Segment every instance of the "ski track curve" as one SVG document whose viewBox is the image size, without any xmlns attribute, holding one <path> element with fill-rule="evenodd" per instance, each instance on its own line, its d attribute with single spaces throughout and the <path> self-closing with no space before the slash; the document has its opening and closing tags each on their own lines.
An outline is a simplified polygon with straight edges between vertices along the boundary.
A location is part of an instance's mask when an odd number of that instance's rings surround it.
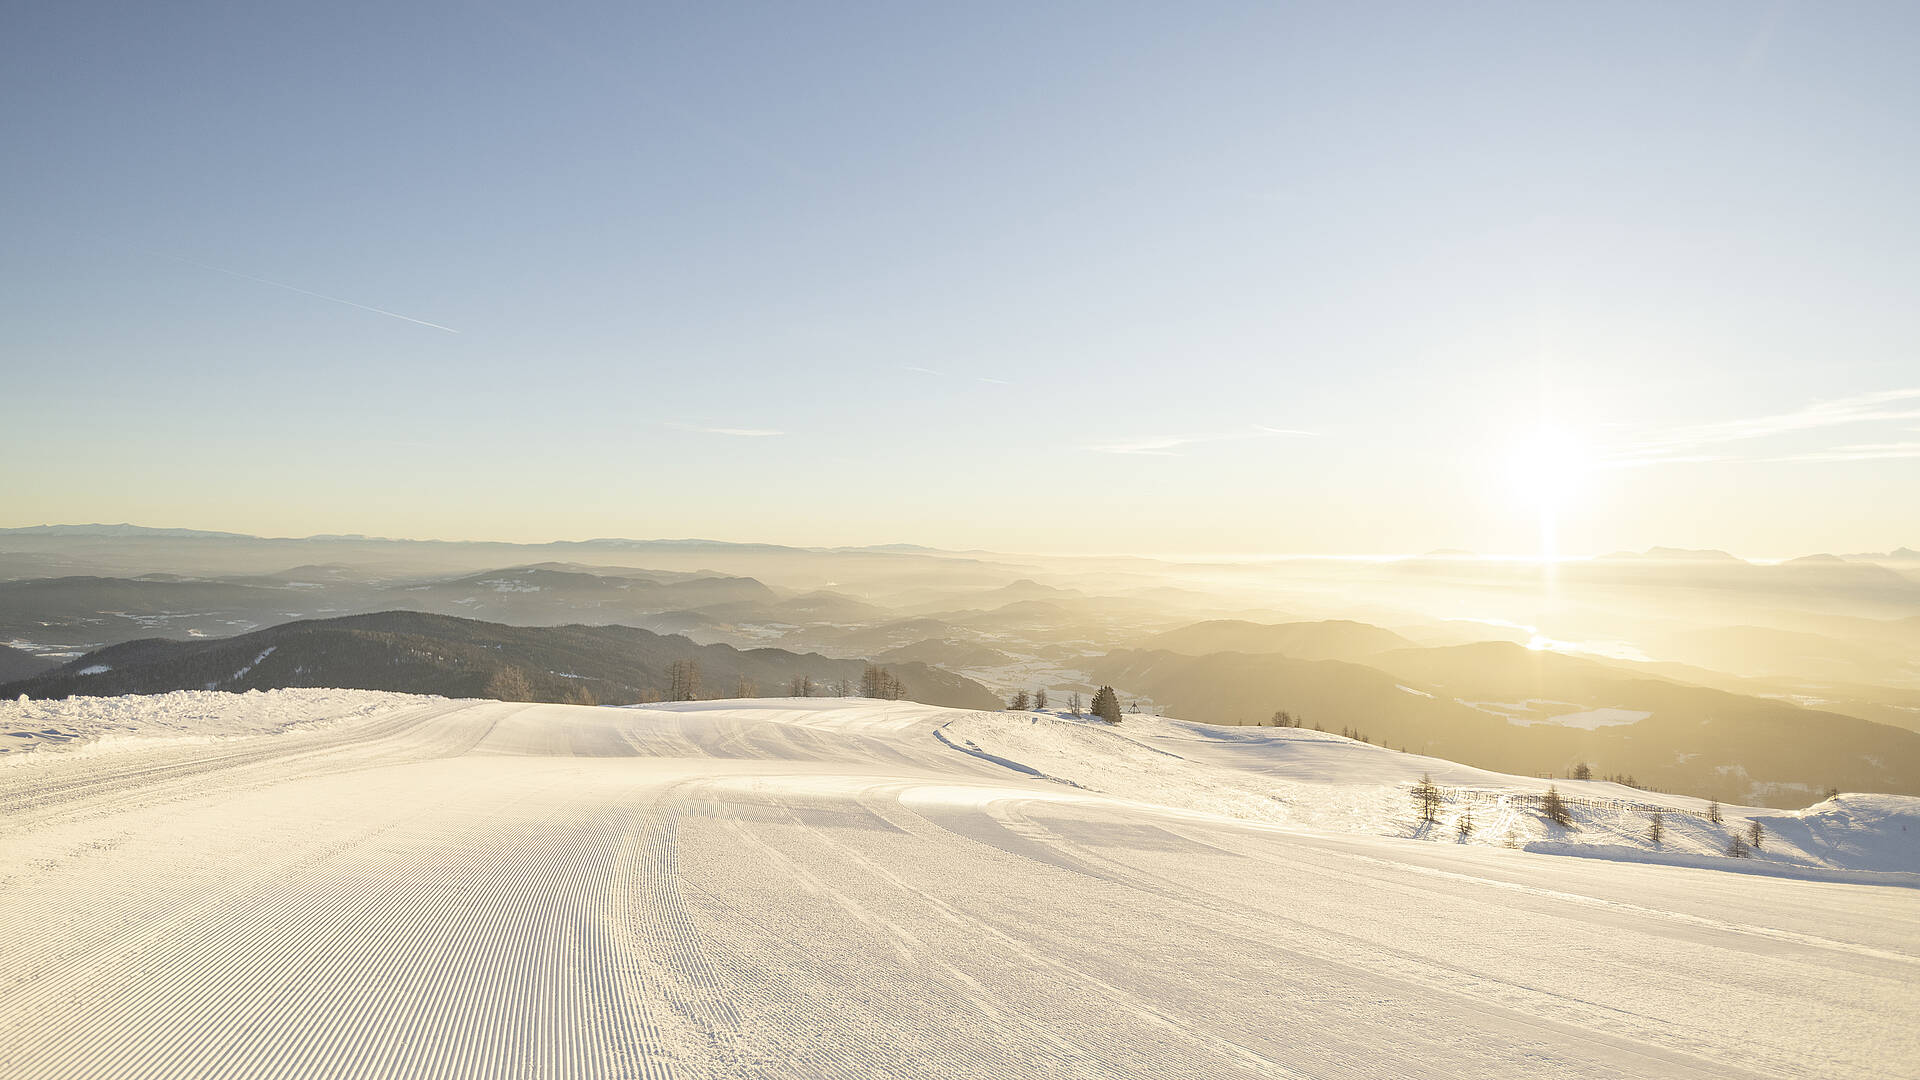
<svg viewBox="0 0 1920 1080">
<path fill-rule="evenodd" d="M 963 1077 L 1920 1077 L 1920 907 L 1910 889 L 1749 877 L 1292 831 L 1114 799 L 976 752 L 940 731 L 957 713 L 911 706 L 768 702 L 625 709 L 426 700 L 313 730 L 82 755 L 42 754 L 0 772 L 0 1069 L 5 1078 L 474 1078 Z"/>
</svg>

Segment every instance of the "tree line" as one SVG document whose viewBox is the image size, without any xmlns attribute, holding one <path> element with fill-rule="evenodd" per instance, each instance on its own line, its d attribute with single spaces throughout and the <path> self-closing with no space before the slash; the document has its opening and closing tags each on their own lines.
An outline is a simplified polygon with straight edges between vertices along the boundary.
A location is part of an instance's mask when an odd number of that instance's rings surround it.
<svg viewBox="0 0 1920 1080">
<path fill-rule="evenodd" d="M 1066 710 L 1074 717 L 1091 715 L 1110 724 L 1121 723 L 1122 707 L 1116 691 L 1110 686 L 1103 685 L 1095 692 L 1090 705 L 1084 707 L 1078 690 L 1069 694 Z M 1047 709 L 1050 701 L 1047 690 L 1042 688 L 1030 693 L 1024 688 L 1013 691 L 1008 698 L 1008 709 L 1012 711 L 1042 711 Z"/>
<path fill-rule="evenodd" d="M 1449 798 L 1448 793 L 1433 782 L 1429 774 L 1423 774 L 1419 782 L 1409 790 L 1421 825 L 1436 825 L 1441 807 Z M 1728 857 L 1749 858 L 1762 848 L 1766 833 L 1763 822 L 1749 819 L 1745 826 L 1730 835 L 1724 851 Z M 1575 828 L 1574 818 L 1568 802 L 1551 783 L 1539 800 L 1539 814 L 1548 821 L 1563 828 Z M 1650 810 L 1645 836 L 1655 849 L 1663 847 L 1666 836 L 1666 810 Z M 1472 807 L 1468 804 L 1455 824 L 1462 842 L 1471 836 L 1475 828 L 1472 816 Z M 1710 801 L 1704 816 L 1714 825 L 1724 825 L 1724 816 L 1718 800 Z M 1508 846 L 1517 846 L 1516 839 L 1510 832 Z"/>
<path fill-rule="evenodd" d="M 825 683 L 818 682 L 809 674 L 795 675 L 786 687 L 788 696 L 797 697 L 827 696 L 901 700 L 907 697 L 908 689 L 900 678 L 884 666 L 868 663 L 857 683 L 844 678 Z M 667 688 L 663 696 L 658 690 L 644 691 L 642 696 L 644 700 L 677 702 L 700 700 L 705 697 L 703 672 L 699 660 L 681 659 L 670 662 L 666 669 Z M 530 701 L 535 696 L 531 681 L 520 668 L 508 666 L 496 671 L 485 686 L 485 695 L 499 700 Z M 756 682 L 744 673 L 737 676 L 731 698 L 750 698 L 760 696 Z M 565 703 L 596 704 L 591 692 L 582 687 L 565 697 Z"/>
</svg>

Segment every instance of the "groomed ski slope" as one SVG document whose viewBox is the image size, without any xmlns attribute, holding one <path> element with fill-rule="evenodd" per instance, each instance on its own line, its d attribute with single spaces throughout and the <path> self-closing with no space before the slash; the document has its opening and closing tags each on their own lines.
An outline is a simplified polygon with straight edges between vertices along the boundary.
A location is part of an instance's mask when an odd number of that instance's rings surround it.
<svg viewBox="0 0 1920 1080">
<path fill-rule="evenodd" d="M 1848 796 L 1798 815 L 1730 808 L 1723 835 L 1753 813 L 1771 822 L 1762 860 L 1726 860 L 1678 799 L 1662 851 L 1634 841 L 1642 811 L 1605 802 L 1646 796 L 1604 785 L 1560 785 L 1582 799 L 1577 830 L 1550 830 L 1523 806 L 1545 782 L 1489 774 L 1307 732 L 1219 729 L 1131 718 L 1117 730 L 1041 716 L 965 713 L 903 703 L 774 700 L 620 709 L 389 697 L 316 704 L 335 690 L 1 705 L 0 723 L 29 708 L 72 740 L 0 760 L 0 1076 L 33 1077 L 1381 1076 L 1920 1077 L 1920 889 L 1913 888 L 1913 800 Z M 1405 782 L 1425 771 L 1489 822 L 1463 843 L 1454 825 L 1417 826 Z M 91 741 L 87 708 L 112 718 L 114 738 Z M 143 730 L 140 708 L 170 719 Z"/>
</svg>

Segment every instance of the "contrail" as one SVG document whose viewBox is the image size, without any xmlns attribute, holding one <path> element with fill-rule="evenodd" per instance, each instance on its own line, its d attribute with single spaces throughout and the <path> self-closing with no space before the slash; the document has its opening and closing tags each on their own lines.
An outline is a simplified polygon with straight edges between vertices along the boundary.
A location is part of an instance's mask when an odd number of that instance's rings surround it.
<svg viewBox="0 0 1920 1080">
<path fill-rule="evenodd" d="M 173 255 L 168 257 L 195 267 L 278 288 L 420 325 L 455 334 L 461 333 L 454 328 L 419 319 L 392 311 L 309 290 L 288 284 L 259 277 Z"/>
</svg>

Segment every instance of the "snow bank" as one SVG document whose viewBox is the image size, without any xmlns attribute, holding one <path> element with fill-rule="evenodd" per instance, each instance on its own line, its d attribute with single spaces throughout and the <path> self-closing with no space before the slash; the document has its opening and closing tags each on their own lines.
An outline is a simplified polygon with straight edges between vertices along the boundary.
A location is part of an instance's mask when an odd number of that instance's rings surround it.
<svg viewBox="0 0 1920 1080">
<path fill-rule="evenodd" d="M 209 691 L 182 691 L 153 695 L 0 701 L 0 752 L 18 755 L 23 751 L 84 744 L 96 749 L 108 749 L 138 740 L 159 739 L 223 738 L 277 733 L 302 725 L 353 720 L 423 700 L 419 696 L 375 691 L 300 688 L 236 693 Z"/>
</svg>

